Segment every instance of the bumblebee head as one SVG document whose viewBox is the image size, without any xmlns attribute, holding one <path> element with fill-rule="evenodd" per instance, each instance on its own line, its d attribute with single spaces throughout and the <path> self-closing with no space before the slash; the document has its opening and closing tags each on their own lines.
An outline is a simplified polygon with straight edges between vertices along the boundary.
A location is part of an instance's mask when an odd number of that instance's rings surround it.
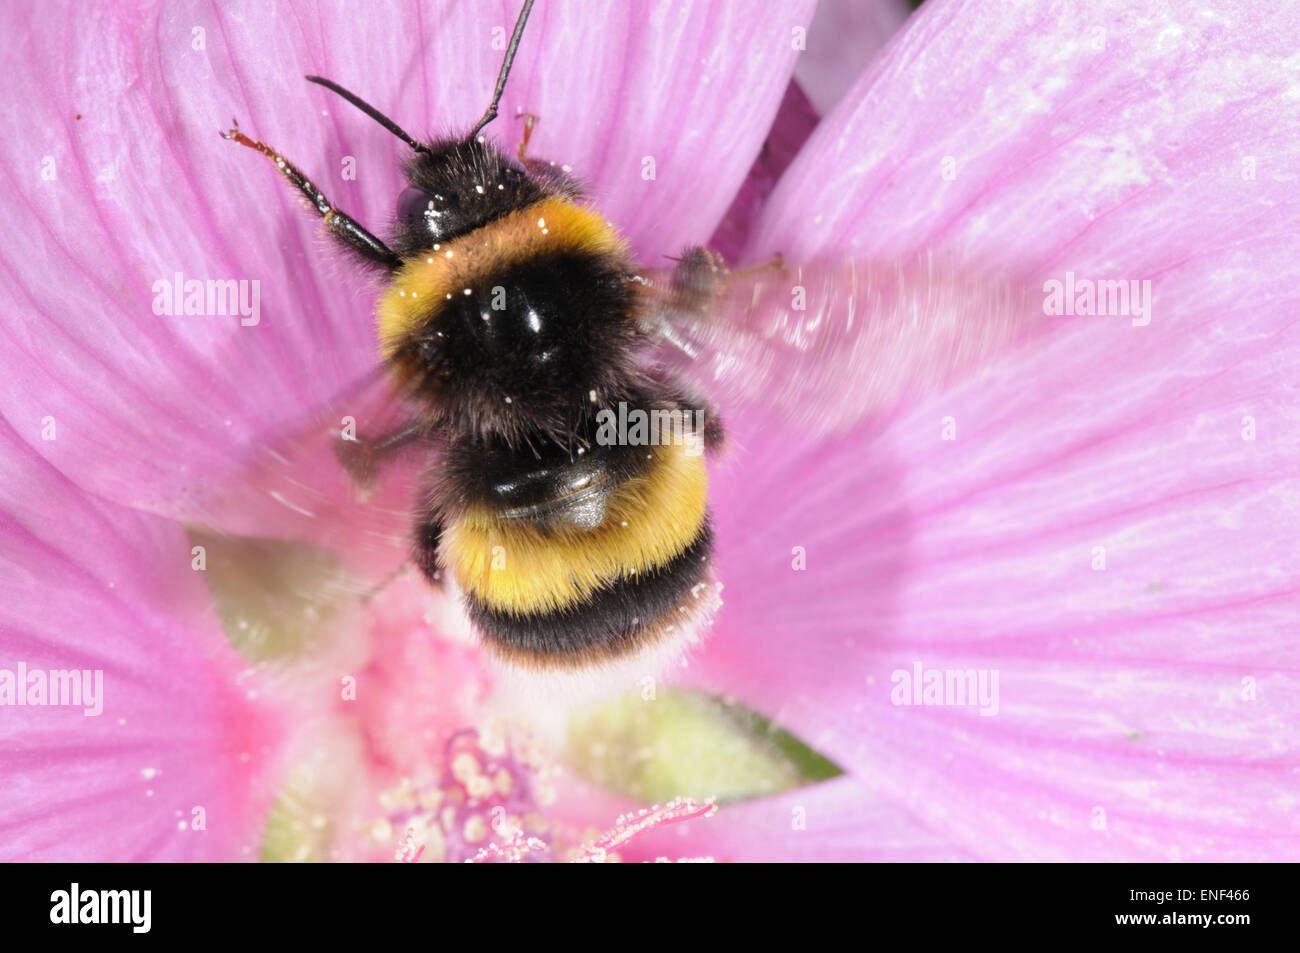
<svg viewBox="0 0 1300 953">
<path fill-rule="evenodd" d="M 534 1 L 525 0 L 518 18 L 496 82 L 493 98 L 480 119 L 464 138 L 421 142 L 406 132 L 397 123 L 352 92 L 326 78 L 307 75 L 306 80 L 329 89 L 370 117 L 413 149 L 413 154 L 404 167 L 409 184 L 397 201 L 394 249 L 397 256 L 405 259 L 432 244 L 448 241 L 482 226 L 508 212 L 537 201 L 549 193 L 566 192 L 576 198 L 577 189 L 562 175 L 531 177 L 479 134 L 498 114 L 500 101 Z"/>
<path fill-rule="evenodd" d="M 548 166 L 524 168 L 478 134 L 497 114 L 499 103 L 533 0 L 525 0 L 486 112 L 465 138 L 421 142 L 350 91 L 319 77 L 306 78 L 339 94 L 412 148 L 404 169 L 409 185 L 398 198 L 392 252 L 397 264 L 378 310 L 381 345 L 399 384 L 419 392 L 454 429 L 472 436 L 513 440 L 529 433 L 571 431 L 574 422 L 625 391 L 637 331 L 625 244 L 603 217 L 577 203 L 581 191 L 567 175 Z"/>
<path fill-rule="evenodd" d="M 423 145 L 404 165 L 409 186 L 398 197 L 392 246 L 398 257 L 409 258 L 436 246 L 447 244 L 510 213 L 556 195 L 575 200 L 581 193 L 575 182 L 564 175 L 533 176 L 484 139 L 435 141 Z"/>
</svg>

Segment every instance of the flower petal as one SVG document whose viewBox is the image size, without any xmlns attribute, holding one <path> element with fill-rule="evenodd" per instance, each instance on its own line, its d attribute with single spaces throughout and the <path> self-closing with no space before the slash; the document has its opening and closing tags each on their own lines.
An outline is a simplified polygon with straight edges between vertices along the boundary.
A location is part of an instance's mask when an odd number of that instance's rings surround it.
<svg viewBox="0 0 1300 953">
<path fill-rule="evenodd" d="M 1041 346 L 1006 357 L 976 379 L 850 437 L 815 447 L 757 415 L 727 422 L 745 453 L 715 484 L 726 605 L 697 677 L 760 708 L 963 849 L 986 857 L 1032 859 L 1285 859 L 1298 850 L 1297 648 L 1288 628 L 1300 605 L 1300 555 L 1293 544 L 1300 517 L 1300 415 L 1295 408 L 1293 370 L 1300 361 L 1300 200 L 1282 172 L 1300 162 L 1300 117 L 1293 108 L 1295 8 L 1274 12 L 1237 4 L 1211 12 L 1178 4 L 1023 4 L 1013 19 L 988 5 L 930 4 L 858 86 L 858 105 L 824 121 L 769 203 L 759 247 L 777 239 L 813 255 L 848 246 L 880 256 L 936 250 L 1031 279 L 1152 280 L 1147 314 L 1063 317 Z M 894 704 L 890 694 L 920 663 L 926 670 L 1000 673 L 999 710 Z M 955 179 L 942 179 L 943 156 L 957 156 Z"/>
<path fill-rule="evenodd" d="M 375 11 L 371 5 L 177 5 L 92 10 L 69 32 L 62 11 L 36 7 L 24 29 L 5 31 L 0 57 L 30 135 L 6 137 L 3 148 L 6 187 L 26 228 L 6 239 L 0 297 L 5 350 L 0 407 L 24 438 L 84 486 L 117 501 L 175 515 L 194 515 L 195 487 L 222 480 L 258 441 L 321 406 L 375 365 L 369 284 L 323 249 L 320 228 L 263 160 L 216 137 L 235 114 L 247 130 L 298 162 L 341 207 L 382 235 L 399 185 L 400 143 L 338 98 L 301 80 L 304 73 L 324 74 L 349 86 L 415 132 L 464 130 L 485 107 L 519 4 L 437 6 L 411 2 Z M 566 163 L 591 183 L 593 197 L 649 257 L 704 240 L 719 221 L 758 149 L 793 68 L 792 30 L 812 14 L 809 0 L 756 15 L 751 3 L 611 4 L 595 16 L 589 4 L 540 4 L 492 133 L 509 145 L 518 136 L 517 109 L 540 114 L 534 154 Z M 241 281 L 245 316 L 161 314 L 177 275 L 184 281 Z M 44 417 L 62 426 L 58 443 L 37 439 Z"/>
<path fill-rule="evenodd" d="M 808 31 L 806 51 L 801 55 L 795 69 L 795 78 L 819 115 L 827 115 L 859 77 L 861 73 L 891 37 L 901 28 L 912 10 L 905 0 L 821 0 Z"/>
<path fill-rule="evenodd" d="M 1300 606 L 1300 559 L 1293 545 L 1300 501 L 1295 434 L 1295 413 L 1279 395 L 1288 360 L 1263 354 L 1227 369 L 1205 371 L 1195 386 L 1140 389 L 1152 379 L 1098 388 L 1099 371 L 1089 371 L 1089 395 L 1112 412 L 1079 422 L 1072 395 L 1057 395 L 1061 361 L 1017 369 L 996 386 L 973 386 L 909 415 L 876 439 L 855 437 L 817 451 L 796 452 L 790 441 L 753 446 L 716 487 L 719 559 L 727 604 L 695 672 L 700 685 L 738 695 L 968 850 L 993 858 L 1062 859 L 1283 858 L 1300 847 L 1300 830 L 1289 793 L 1300 779 L 1296 739 L 1298 653 L 1288 623 Z M 897 707 L 891 693 L 918 663 L 929 670 L 999 673 L 994 717 L 980 717 L 974 700 L 959 708 Z M 1270 434 L 1241 449 L 1239 417 L 1248 410 Z M 941 443 L 941 414 L 959 409 L 957 441 Z M 1109 834 L 1092 828 L 1096 808 L 1110 815 Z M 1300 344 L 1291 333 L 1286 353 L 1293 364 Z"/>
<path fill-rule="evenodd" d="M 725 216 L 708 243 L 709 247 L 719 252 L 730 262 L 738 261 L 750 233 L 773 189 L 818 122 L 817 114 L 797 83 L 788 86 L 767 138 Z"/>
<path fill-rule="evenodd" d="M 241 667 L 206 604 L 207 595 L 198 573 L 191 571 L 191 549 L 178 525 L 114 505 L 91 501 L 0 422 L 0 567 L 0 697 L 4 697 L 6 672 L 19 673 L 81 672 L 97 700 L 66 707 L 22 703 L 16 694 L 0 711 L 0 829 L 5 860 L 254 860 L 261 821 L 269 799 L 264 781 L 279 751 L 280 717 L 255 696 L 256 682 L 240 682 Z"/>
<path fill-rule="evenodd" d="M 722 862 L 942 862 L 968 858 L 894 805 L 871 794 L 855 779 L 841 778 L 806 787 L 778 796 L 721 807 L 713 817 L 665 827 L 638 836 L 623 851 L 625 861 L 706 857 Z"/>
<path fill-rule="evenodd" d="M 1166 277 L 1162 269 L 1176 264 L 1202 275 L 1230 260 L 1251 262 L 1260 248 L 1281 262 L 1275 239 L 1293 235 L 1297 202 L 1286 171 L 1294 166 L 1296 136 L 1294 34 L 1300 26 L 1300 10 L 1292 3 L 1267 8 L 1240 1 L 1209 9 L 1170 0 L 1133 4 L 1102 0 L 1060 5 L 1038 0 L 1015 7 L 938 1 L 925 4 L 818 129 L 780 184 L 753 244 L 755 256 L 783 250 L 789 258 L 845 252 L 905 256 L 941 250 L 1039 279 L 1067 265 L 1115 270 L 1127 277 Z"/>
</svg>

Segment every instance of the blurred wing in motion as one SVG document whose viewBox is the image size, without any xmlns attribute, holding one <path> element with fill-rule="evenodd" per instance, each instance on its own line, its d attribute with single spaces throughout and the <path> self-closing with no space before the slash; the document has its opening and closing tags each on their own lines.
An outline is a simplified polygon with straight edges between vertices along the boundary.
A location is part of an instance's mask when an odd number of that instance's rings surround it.
<svg viewBox="0 0 1300 953">
<path fill-rule="evenodd" d="M 438 456 L 432 434 L 422 427 L 418 410 L 397 393 L 379 368 L 316 415 L 290 432 L 268 438 L 254 447 L 240 475 L 211 500 L 207 508 L 211 516 L 200 527 L 210 532 L 305 544 L 338 555 L 359 580 L 375 580 L 399 568 L 409 555 L 421 490 Z"/>
<path fill-rule="evenodd" d="M 869 415 L 886 412 L 903 401 L 945 389 L 1030 336 L 1039 309 L 1022 289 L 952 270 L 927 259 L 906 265 L 857 260 L 796 264 L 780 263 L 725 275 L 714 292 L 702 293 L 697 275 L 643 273 L 649 328 L 657 343 L 655 358 L 715 402 L 724 413 L 735 405 L 758 405 L 819 436 L 844 431 Z"/>
</svg>

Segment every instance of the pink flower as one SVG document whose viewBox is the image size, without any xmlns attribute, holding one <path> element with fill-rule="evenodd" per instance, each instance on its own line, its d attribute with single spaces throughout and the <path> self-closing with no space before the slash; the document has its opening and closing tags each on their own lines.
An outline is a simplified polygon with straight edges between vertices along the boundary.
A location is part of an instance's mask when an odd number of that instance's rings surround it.
<svg viewBox="0 0 1300 953">
<path fill-rule="evenodd" d="M 813 4 L 618 4 L 603 10 L 542 0 L 491 135 L 511 146 L 523 108 L 540 115 L 532 152 L 572 166 L 647 263 L 714 235 L 735 260 L 945 261 L 1047 296 L 1049 282 L 1150 281 L 1142 313 L 1035 317 L 1038 338 L 949 383 L 899 364 L 828 366 L 825 373 L 906 397 L 838 434 L 810 433 L 760 393 L 722 405 L 735 452 L 712 476 L 724 609 L 680 680 L 756 710 L 843 768 L 843 776 L 722 808 L 630 841 L 627 859 L 1284 859 L 1296 856 L 1296 652 L 1287 627 L 1297 608 L 1297 417 L 1293 398 L 1300 205 L 1287 178 L 1300 150 L 1292 50 L 1300 11 L 1168 2 L 989 5 L 930 0 L 837 99 L 834 75 L 812 101 L 789 88 Z M 32 7 L 27 28 L 2 31 L 0 57 L 27 131 L 0 144 L 14 219 L 2 252 L 0 430 L 0 669 L 103 671 L 103 715 L 39 706 L 0 707 L 0 855 L 25 858 L 392 857 L 406 803 L 443 776 L 442 747 L 461 729 L 505 717 L 550 740 L 552 704 L 509 697 L 446 603 L 406 579 L 363 602 L 328 582 L 385 562 L 359 543 L 334 563 L 211 531 L 338 542 L 353 526 L 280 508 L 224 507 L 260 449 L 362 380 L 375 363 L 371 286 L 324 252 L 317 226 L 265 167 L 212 135 L 231 118 L 299 163 L 356 219 L 381 231 L 399 189 L 398 142 L 300 76 L 318 72 L 354 88 L 414 131 L 467 129 L 483 107 L 516 6 L 400 5 L 378 18 L 347 9 L 184 7 L 88 12 L 75 32 L 59 9 Z M 554 752 L 536 762 L 536 813 L 569 846 L 610 825 L 629 800 L 554 769 Z M 246 318 L 157 315 L 154 298 L 175 276 L 259 280 L 260 298 Z M 996 690 L 983 707 L 926 704 L 916 673 L 972 671 Z M 196 572 L 196 548 L 245 572 L 233 590 Z M 257 581 L 272 580 L 274 625 L 241 634 L 238 621 L 256 616 Z M 853 420 L 855 389 L 843 387 L 836 408 Z"/>
<path fill-rule="evenodd" d="M 201 579 L 189 570 L 191 549 L 179 524 L 90 496 L 36 454 L 5 421 L 0 427 L 4 479 L 0 484 L 0 599 L 4 607 L 0 630 L 0 842 L 6 860 L 196 860 L 256 858 L 286 729 L 282 715 L 257 678 L 245 678 L 211 611 L 195 611 L 203 597 Z M 45 708 L 36 691 L 51 703 L 62 690 L 74 704 Z"/>
</svg>

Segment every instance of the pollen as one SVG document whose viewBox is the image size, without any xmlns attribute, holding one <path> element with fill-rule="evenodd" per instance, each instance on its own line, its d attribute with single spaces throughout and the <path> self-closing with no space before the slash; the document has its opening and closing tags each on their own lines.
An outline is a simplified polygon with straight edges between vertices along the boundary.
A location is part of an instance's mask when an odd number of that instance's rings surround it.
<svg viewBox="0 0 1300 953">
<path fill-rule="evenodd" d="M 453 258 L 454 256 L 453 251 L 449 250 L 445 252 L 445 257 L 449 259 Z"/>
<path fill-rule="evenodd" d="M 463 785 L 481 773 L 481 766 L 473 753 L 465 750 L 453 758 L 450 765 L 452 778 Z"/>
<path fill-rule="evenodd" d="M 472 289 L 467 287 L 463 290 L 464 295 L 469 296 L 472 294 Z"/>
<path fill-rule="evenodd" d="M 507 797 L 514 791 L 515 785 L 515 780 L 512 774 L 506 768 L 499 768 L 493 777 L 493 787 L 495 791 L 503 797 Z"/>
<path fill-rule="evenodd" d="M 551 829 L 541 810 L 547 790 L 542 778 L 550 769 L 527 737 L 520 737 L 514 727 L 496 724 L 454 733 L 445 745 L 439 779 L 417 785 L 407 779 L 378 796 L 384 815 L 375 822 L 388 836 L 379 842 L 392 844 L 392 833 L 405 830 L 405 836 L 396 846 L 396 858 L 402 862 L 516 859 L 535 850 L 540 860 L 552 859 L 546 843 L 537 837 L 550 835 Z M 517 837 L 521 838 L 521 850 L 511 853 L 507 847 Z M 503 849 L 508 856 L 495 856 Z"/>
<path fill-rule="evenodd" d="M 463 834 L 464 840 L 470 844 L 478 844 L 487 838 L 488 827 L 486 822 L 481 815 L 473 815 L 465 822 Z"/>
</svg>

